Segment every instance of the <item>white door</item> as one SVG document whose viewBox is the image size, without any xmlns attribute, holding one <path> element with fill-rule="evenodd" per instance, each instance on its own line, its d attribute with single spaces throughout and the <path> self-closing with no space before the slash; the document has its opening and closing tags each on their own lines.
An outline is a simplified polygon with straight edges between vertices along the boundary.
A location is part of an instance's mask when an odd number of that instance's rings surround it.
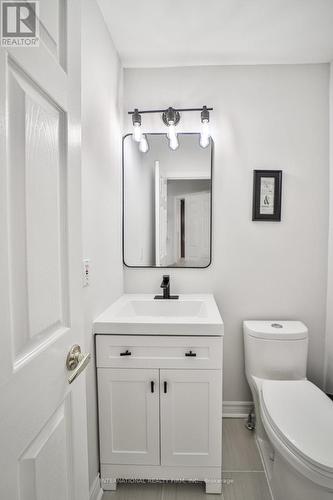
<svg viewBox="0 0 333 500">
<path fill-rule="evenodd" d="M 73 344 L 83 345 L 83 333 L 81 295 L 80 149 L 80 0 L 40 0 L 40 47 L 0 49 L 0 227 L 1 233 L 0 256 L 0 310 L 1 324 L 0 349 L 0 498 L 4 500 L 88 500 L 85 379 L 83 374 L 69 386 L 66 356 Z"/>
<path fill-rule="evenodd" d="M 209 260 L 210 236 L 210 192 L 202 192 L 200 193 L 193 193 L 190 195 L 186 196 L 185 205 L 185 234 L 186 248 L 185 252 L 186 256 L 186 260 L 204 262 Z"/>
<path fill-rule="evenodd" d="M 101 464 L 136 464 L 155 465 L 159 464 L 159 369 L 118 369 L 98 368 L 99 407 L 100 439 L 100 450 Z"/>
<path fill-rule="evenodd" d="M 219 466 L 221 462 L 222 400 L 221 371 L 217 370 L 160 370 L 161 390 L 161 464 L 170 466 L 179 465 L 208 466 Z"/>
<path fill-rule="evenodd" d="M 164 266 L 168 265 L 167 250 L 167 178 L 161 175 L 159 161 L 155 161 L 155 244 L 156 266 Z"/>
</svg>

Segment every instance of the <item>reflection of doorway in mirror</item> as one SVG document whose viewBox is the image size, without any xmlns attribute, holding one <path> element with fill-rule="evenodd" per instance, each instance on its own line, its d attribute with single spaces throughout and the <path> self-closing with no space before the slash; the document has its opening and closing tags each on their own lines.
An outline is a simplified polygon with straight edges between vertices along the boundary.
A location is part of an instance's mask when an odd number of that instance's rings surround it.
<svg viewBox="0 0 333 500">
<path fill-rule="evenodd" d="M 186 258 L 189 262 L 203 264 L 209 260 L 209 228 L 210 206 L 210 192 L 206 191 L 207 192 L 193 193 L 187 196 L 187 203 L 185 206 L 185 216 L 187 221 L 185 235 L 185 248 Z"/>
<path fill-rule="evenodd" d="M 210 244 L 210 191 L 201 191 L 175 196 L 174 201 L 175 209 L 174 207 L 175 220 L 172 220 L 172 214 L 168 214 L 169 233 L 173 241 L 173 265 L 178 266 L 205 266 L 209 262 Z"/>
<path fill-rule="evenodd" d="M 274 214 L 274 204 L 275 182 L 275 177 L 261 177 L 260 194 L 260 214 Z"/>
</svg>

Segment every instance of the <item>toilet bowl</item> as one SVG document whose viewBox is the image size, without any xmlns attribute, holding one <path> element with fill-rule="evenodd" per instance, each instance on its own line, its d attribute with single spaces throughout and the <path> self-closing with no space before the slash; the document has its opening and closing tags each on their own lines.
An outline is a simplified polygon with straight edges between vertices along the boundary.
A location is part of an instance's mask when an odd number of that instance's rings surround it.
<svg viewBox="0 0 333 500">
<path fill-rule="evenodd" d="M 256 437 L 274 500 L 333 500 L 333 403 L 325 394 L 305 377 L 308 345 L 308 331 L 303 323 L 296 321 L 244 321 L 245 366 L 247 378 L 254 398 L 256 418 Z"/>
</svg>

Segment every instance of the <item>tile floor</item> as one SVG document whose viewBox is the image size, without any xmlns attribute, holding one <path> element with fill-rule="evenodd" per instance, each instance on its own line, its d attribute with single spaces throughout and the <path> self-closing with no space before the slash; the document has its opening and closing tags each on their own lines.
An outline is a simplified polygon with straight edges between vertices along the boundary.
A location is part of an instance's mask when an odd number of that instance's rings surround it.
<svg viewBox="0 0 333 500">
<path fill-rule="evenodd" d="M 203 484 L 119 484 L 116 492 L 109 492 L 104 494 L 102 500 L 215 500 L 223 498 L 227 500 L 271 500 L 269 490 L 260 457 L 254 439 L 254 434 L 246 429 L 244 419 L 232 419 L 224 418 L 223 423 L 223 478 L 225 482 L 223 488 L 223 497 L 219 495 L 206 495 Z"/>
</svg>

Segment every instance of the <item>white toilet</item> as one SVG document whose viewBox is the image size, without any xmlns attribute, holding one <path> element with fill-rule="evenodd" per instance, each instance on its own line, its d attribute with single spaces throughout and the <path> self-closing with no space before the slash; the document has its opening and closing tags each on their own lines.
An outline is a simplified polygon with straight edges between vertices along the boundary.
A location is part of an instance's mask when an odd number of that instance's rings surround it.
<svg viewBox="0 0 333 500">
<path fill-rule="evenodd" d="M 306 379 L 306 369 L 308 346 L 308 329 L 301 321 L 244 321 L 245 368 L 247 378 L 254 398 L 256 419 L 256 437 L 263 460 L 274 500 L 333 500 L 333 402 L 318 388 Z"/>
</svg>

